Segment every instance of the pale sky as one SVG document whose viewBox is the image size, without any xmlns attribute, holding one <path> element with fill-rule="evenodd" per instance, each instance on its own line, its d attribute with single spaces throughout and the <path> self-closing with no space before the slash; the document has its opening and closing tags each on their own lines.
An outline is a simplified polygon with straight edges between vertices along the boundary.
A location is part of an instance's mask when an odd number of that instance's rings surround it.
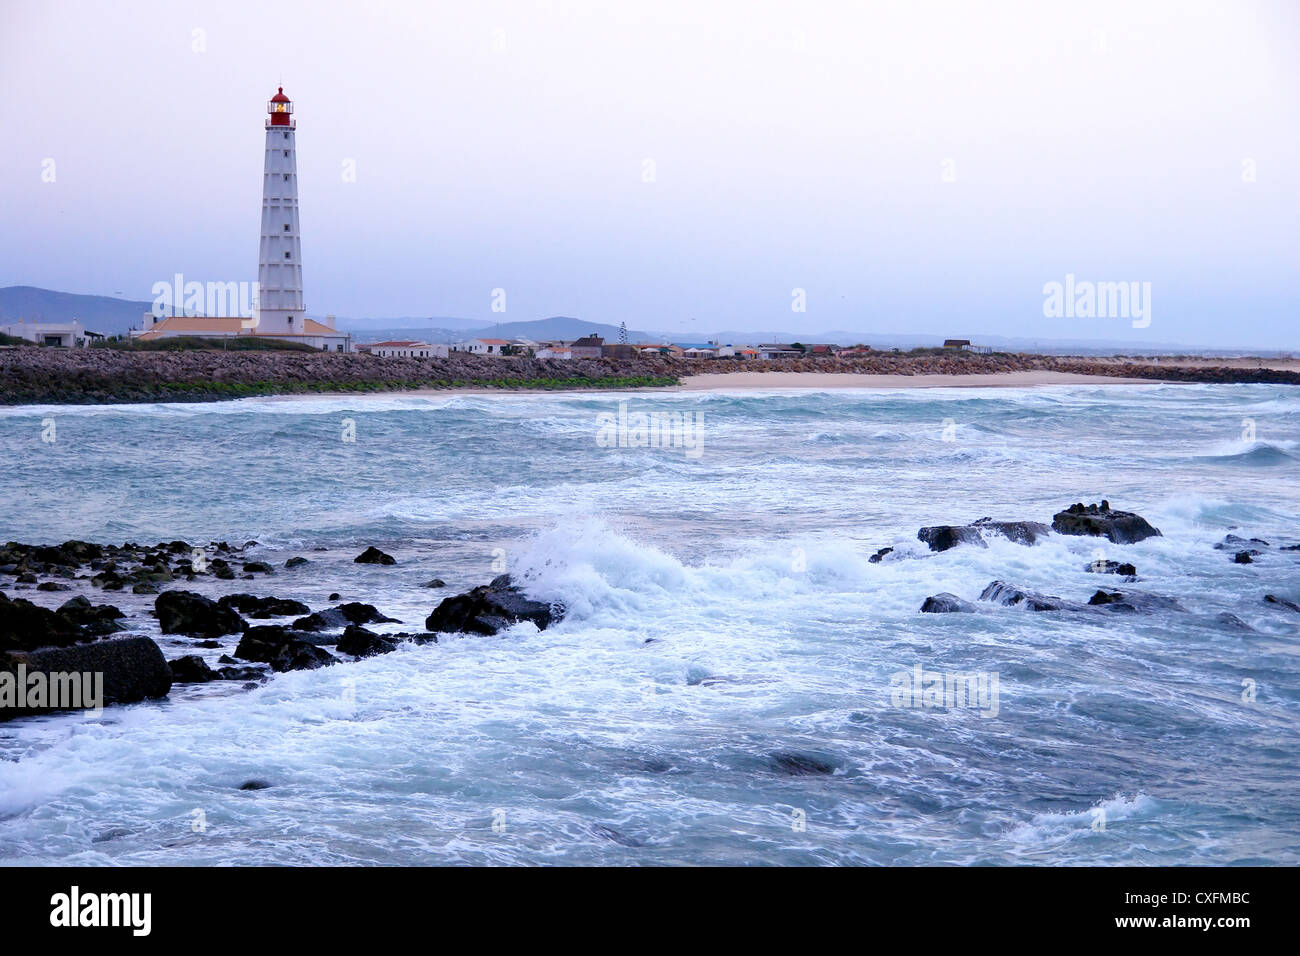
<svg viewBox="0 0 1300 956">
<path fill-rule="evenodd" d="M 1300 348 L 1297 227 L 1300 196 L 1300 5 L 1292 2 L 752 2 L 657 2 L 215 3 L 0 0 L 0 282 L 148 300 L 158 280 L 236 281 L 256 279 L 265 104 L 281 81 L 296 107 L 305 297 L 310 313 L 349 316 L 447 316 L 520 321 L 560 314 L 654 330 L 737 328 L 1022 336 Z M 1151 325 L 1137 330 L 1126 318 L 1045 318 L 1043 286 L 1070 274 L 1080 280 L 1151 282 Z M 506 289 L 506 314 L 491 312 L 493 289 Z M 806 312 L 791 311 L 795 288 L 805 290 Z"/>
</svg>

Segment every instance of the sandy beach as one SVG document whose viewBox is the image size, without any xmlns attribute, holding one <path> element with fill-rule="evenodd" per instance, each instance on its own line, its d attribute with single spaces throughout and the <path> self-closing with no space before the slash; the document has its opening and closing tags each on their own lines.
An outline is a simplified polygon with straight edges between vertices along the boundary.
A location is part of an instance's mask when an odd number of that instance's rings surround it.
<svg viewBox="0 0 1300 956">
<path fill-rule="evenodd" d="M 1090 375 L 1042 370 L 1029 370 L 999 373 L 906 375 L 808 372 L 761 372 L 707 373 L 684 378 L 682 384 L 668 390 L 780 389 L 906 388 L 924 388 L 1025 387 L 1045 385 L 1108 384 L 1152 384 L 1150 379 Z"/>
</svg>

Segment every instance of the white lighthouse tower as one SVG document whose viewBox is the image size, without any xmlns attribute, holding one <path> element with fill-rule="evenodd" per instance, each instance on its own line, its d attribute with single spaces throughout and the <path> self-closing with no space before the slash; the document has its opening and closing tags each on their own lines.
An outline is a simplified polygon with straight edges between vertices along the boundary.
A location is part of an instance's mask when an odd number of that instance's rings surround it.
<svg viewBox="0 0 1300 956">
<path fill-rule="evenodd" d="M 268 118 L 265 125 L 266 137 L 258 279 L 259 283 L 259 302 L 257 334 L 304 334 L 307 325 L 303 297 L 295 139 L 296 131 L 292 104 L 281 86 L 268 103 Z"/>
</svg>

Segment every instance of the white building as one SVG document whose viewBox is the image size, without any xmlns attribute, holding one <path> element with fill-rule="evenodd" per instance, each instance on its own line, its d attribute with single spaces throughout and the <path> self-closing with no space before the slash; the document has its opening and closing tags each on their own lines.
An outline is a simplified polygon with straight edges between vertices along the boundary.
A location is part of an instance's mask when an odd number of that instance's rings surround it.
<svg viewBox="0 0 1300 956">
<path fill-rule="evenodd" d="M 415 341 L 390 341 L 371 344 L 367 348 L 371 355 L 388 357 L 447 358 L 449 354 L 449 347 L 444 344 L 433 344 Z"/>
<path fill-rule="evenodd" d="M 41 345 L 65 347 L 82 347 L 87 345 L 89 337 L 99 337 L 97 333 L 88 332 L 76 319 L 68 323 L 43 323 L 20 320 L 16 323 L 0 326 L 0 334 L 24 339 Z"/>
<path fill-rule="evenodd" d="M 252 317 L 206 316 L 176 316 L 160 318 L 147 314 L 139 339 L 148 340 L 181 335 L 216 337 L 252 335 L 305 343 L 321 350 L 351 352 L 351 335 L 337 331 L 330 320 L 323 324 L 306 316 L 303 294 L 296 153 L 296 123 L 291 102 L 281 87 L 268 103 L 268 118 L 265 122 L 264 174 L 258 278 L 258 302 Z"/>
<path fill-rule="evenodd" d="M 511 344 L 506 340 L 494 338 L 477 338 L 468 341 L 454 344 L 450 349 L 454 351 L 485 355 L 500 355 L 504 354 L 502 350 Z"/>
</svg>

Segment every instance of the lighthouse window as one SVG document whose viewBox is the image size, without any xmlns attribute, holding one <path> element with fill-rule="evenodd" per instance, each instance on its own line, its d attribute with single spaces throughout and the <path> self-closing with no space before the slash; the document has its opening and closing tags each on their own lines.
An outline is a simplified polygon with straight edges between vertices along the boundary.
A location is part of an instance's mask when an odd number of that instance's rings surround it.
<svg viewBox="0 0 1300 956">
<path fill-rule="evenodd" d="M 290 224 L 286 223 L 283 228 L 284 228 L 285 233 L 286 232 L 290 231 Z"/>
<path fill-rule="evenodd" d="M 287 149 L 283 151 L 283 155 L 286 157 L 290 156 L 289 155 L 289 151 Z"/>
<path fill-rule="evenodd" d="M 285 252 L 284 255 L 285 260 L 290 259 L 291 255 L 291 253 L 289 252 Z"/>
<path fill-rule="evenodd" d="M 283 180 L 287 182 L 290 178 L 290 174 L 283 174 Z"/>
<path fill-rule="evenodd" d="M 289 135 L 286 131 L 283 135 L 284 139 L 287 140 L 289 139 Z"/>
</svg>

